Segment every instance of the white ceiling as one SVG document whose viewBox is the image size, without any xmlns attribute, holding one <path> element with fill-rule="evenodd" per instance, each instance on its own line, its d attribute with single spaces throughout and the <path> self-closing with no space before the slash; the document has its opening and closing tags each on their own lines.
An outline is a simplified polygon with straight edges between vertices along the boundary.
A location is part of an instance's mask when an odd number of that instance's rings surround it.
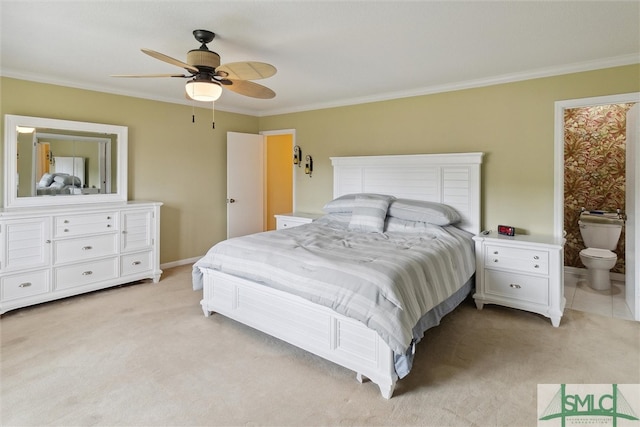
<svg viewBox="0 0 640 427">
<path fill-rule="evenodd" d="M 184 104 L 189 104 L 184 95 L 184 78 L 125 79 L 109 77 L 113 74 L 181 73 L 185 70 L 142 54 L 139 48 L 148 48 L 186 62 L 186 51 L 199 47 L 191 32 L 195 29 L 206 29 L 217 33 L 209 48 L 220 54 L 223 63 L 253 60 L 273 64 L 279 71 L 274 77 L 257 81 L 278 93 L 272 100 L 251 99 L 226 90 L 215 108 L 260 116 L 381 100 L 640 62 L 640 1 L 329 1 L 325 0 L 271 1 L 63 1 L 1 0 L 1 52 L 0 73 L 4 76 Z"/>
</svg>

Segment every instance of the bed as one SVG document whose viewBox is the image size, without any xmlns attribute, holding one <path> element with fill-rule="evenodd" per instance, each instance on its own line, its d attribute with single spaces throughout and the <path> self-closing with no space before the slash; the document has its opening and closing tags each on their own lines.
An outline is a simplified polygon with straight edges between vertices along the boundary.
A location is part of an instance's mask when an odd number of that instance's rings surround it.
<svg viewBox="0 0 640 427">
<path fill-rule="evenodd" d="M 65 173 L 44 173 L 37 185 L 36 189 L 37 191 L 37 195 L 81 194 L 82 188 L 82 181 L 79 177 Z"/>
<path fill-rule="evenodd" d="M 203 292 L 201 304 L 205 317 L 215 312 L 260 330 L 356 372 L 356 379 L 362 383 L 365 377 L 377 384 L 384 398 L 391 398 L 396 382 L 410 371 L 416 344 L 426 330 L 435 325 L 467 297 L 473 285 L 475 266 L 472 237 L 480 231 L 480 169 L 483 153 L 455 153 L 451 154 L 333 157 L 333 199 L 324 208 L 326 215 L 311 223 L 284 230 L 272 231 L 226 240 L 215 245 L 193 266 L 193 288 Z M 436 218 L 454 219 L 455 226 L 435 221 L 425 224 L 420 215 L 425 205 L 430 219 L 434 208 Z M 427 262 L 420 257 L 438 252 L 437 258 Z"/>
</svg>

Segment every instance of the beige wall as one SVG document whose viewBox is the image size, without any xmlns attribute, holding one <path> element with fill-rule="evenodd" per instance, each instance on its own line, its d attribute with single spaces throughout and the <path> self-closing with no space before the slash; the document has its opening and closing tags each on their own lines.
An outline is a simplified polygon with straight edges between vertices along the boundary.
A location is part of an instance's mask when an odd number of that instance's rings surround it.
<svg viewBox="0 0 640 427">
<path fill-rule="evenodd" d="M 125 125 L 129 127 L 129 199 L 163 201 L 161 233 L 161 263 L 201 256 L 212 244 L 226 237 L 226 131 L 255 133 L 269 130 L 296 129 L 296 143 L 315 160 L 313 178 L 304 174 L 303 168 L 296 168 L 296 210 L 318 212 L 332 194 L 331 156 L 481 151 L 486 153 L 483 169 L 483 227 L 492 229 L 499 223 L 511 224 L 528 232 L 552 234 L 553 225 L 554 101 L 640 91 L 640 65 L 608 69 L 396 100 L 258 118 L 250 116 L 216 111 L 216 130 L 211 130 L 209 109 L 196 109 L 196 124 L 191 123 L 192 107 L 2 78 L 1 113 L 37 116 Z"/>
<path fill-rule="evenodd" d="M 128 126 L 129 146 L 128 191 L 130 199 L 162 201 L 161 216 L 161 263 L 165 263 L 200 256 L 215 242 L 226 239 L 226 131 L 258 133 L 258 119 L 252 116 L 216 111 L 216 130 L 211 129 L 211 110 L 204 108 L 196 108 L 196 122 L 192 124 L 192 108 L 187 106 L 23 81 L 14 79 L 1 78 L 1 97 L 2 128 L 4 128 L 4 114 L 11 114 L 103 123 Z M 1 151 L 4 156 L 4 129 Z M 1 181 L 0 188 L 4 188 L 4 173 Z"/>
<path fill-rule="evenodd" d="M 306 154 L 314 157 L 314 174 L 311 180 L 302 173 L 297 174 L 296 210 L 317 212 L 332 195 L 332 172 L 329 156 L 459 152 L 484 152 L 482 196 L 483 228 L 494 228 L 499 224 L 508 224 L 528 233 L 553 234 L 554 156 L 554 105 L 557 101 L 640 91 L 640 66 L 635 65 L 601 70 L 396 100 L 260 118 L 261 131 L 289 128 L 296 128 L 296 142 Z"/>
</svg>

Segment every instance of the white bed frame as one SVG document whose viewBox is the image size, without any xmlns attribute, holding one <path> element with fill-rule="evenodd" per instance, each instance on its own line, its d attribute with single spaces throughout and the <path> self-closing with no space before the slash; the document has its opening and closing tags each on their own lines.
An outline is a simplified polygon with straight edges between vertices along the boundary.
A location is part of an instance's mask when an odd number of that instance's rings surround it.
<svg viewBox="0 0 640 427">
<path fill-rule="evenodd" d="M 361 382 L 366 377 L 378 385 L 383 396 L 388 399 L 392 396 L 397 378 L 395 371 L 393 352 L 377 333 L 361 323 L 299 297 L 213 270 L 203 269 L 203 298 L 201 303 L 205 316 L 216 312 L 278 338 L 356 372 L 356 379 Z M 368 192 L 393 195 L 397 197 L 440 202 L 456 208 L 464 219 L 460 227 L 477 235 L 480 230 L 480 169 L 483 153 L 440 154 L 342 157 L 331 157 L 334 170 L 334 197 L 352 193 Z"/>
</svg>

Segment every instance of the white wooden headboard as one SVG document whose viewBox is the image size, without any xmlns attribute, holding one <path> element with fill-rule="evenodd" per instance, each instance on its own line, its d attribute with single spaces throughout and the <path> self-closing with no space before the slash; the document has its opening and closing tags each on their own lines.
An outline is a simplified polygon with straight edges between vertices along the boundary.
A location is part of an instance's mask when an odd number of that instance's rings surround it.
<svg viewBox="0 0 640 427">
<path fill-rule="evenodd" d="M 334 171 L 333 192 L 334 198 L 347 194 L 360 193 L 370 193 L 387 194 L 402 198 L 439 202 L 455 208 L 464 220 L 457 226 L 474 234 L 479 234 L 481 223 L 480 199 L 481 181 L 480 167 L 484 152 L 471 153 L 397 155 L 378 156 L 330 157 Z"/>
</svg>

